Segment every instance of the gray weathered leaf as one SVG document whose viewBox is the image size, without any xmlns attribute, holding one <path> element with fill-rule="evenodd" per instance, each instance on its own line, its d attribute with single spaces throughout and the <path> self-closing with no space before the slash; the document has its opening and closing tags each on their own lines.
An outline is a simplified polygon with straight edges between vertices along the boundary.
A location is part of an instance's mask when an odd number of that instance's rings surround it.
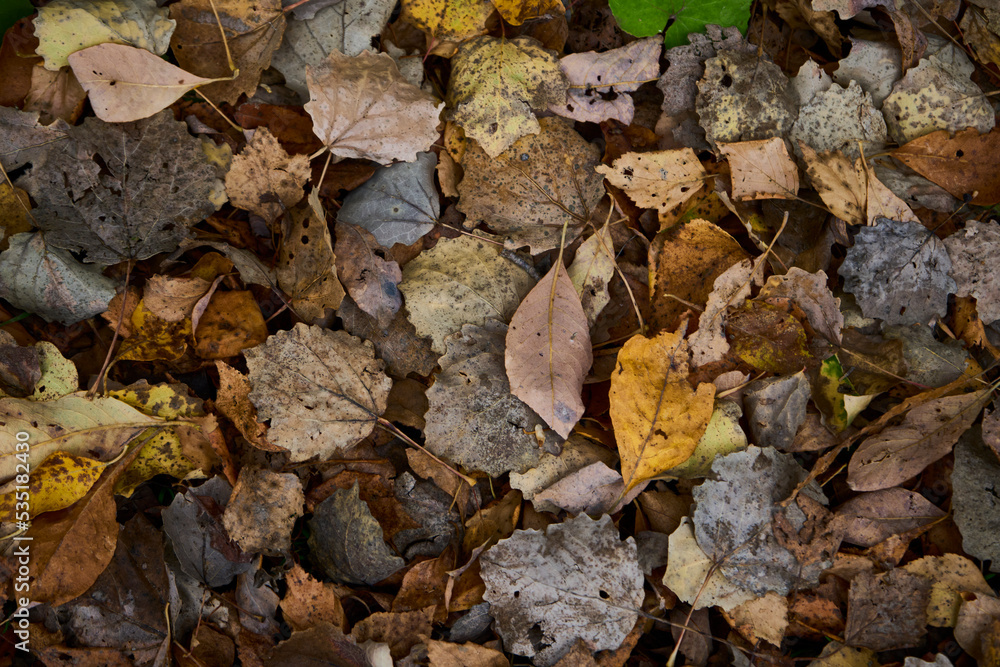
<svg viewBox="0 0 1000 667">
<path fill-rule="evenodd" d="M 593 650 L 611 650 L 617 648 L 634 626 L 643 597 L 643 576 L 638 563 L 637 548 L 633 537 L 621 542 L 617 530 L 607 514 L 596 521 L 583 514 L 577 517 L 548 527 L 545 533 L 534 530 L 518 530 L 509 538 L 500 541 L 482 555 L 482 578 L 486 585 L 485 596 L 507 650 L 533 658 L 533 664 L 548 667 L 559 661 L 580 638 Z"/>
<path fill-rule="evenodd" d="M 906 378 L 912 382 L 931 387 L 940 387 L 958 379 L 965 370 L 969 356 L 961 341 L 949 339 L 940 342 L 935 338 L 931 327 L 924 325 L 913 325 L 908 327 L 898 326 L 883 327 L 883 337 L 888 340 L 901 340 L 903 344 L 903 353 L 907 368 Z"/>
<path fill-rule="evenodd" d="M 461 332 L 446 338 L 447 352 L 440 360 L 441 370 L 427 394 L 429 408 L 426 414 L 426 446 L 433 453 L 460 464 L 471 470 L 481 470 L 494 477 L 509 471 L 523 472 L 538 463 L 539 449 L 533 430 L 545 423 L 529 407 L 511 394 L 504 363 L 506 325 L 495 320 L 487 320 L 483 326 L 464 325 Z"/>
<path fill-rule="evenodd" d="M 92 118 L 67 131 L 72 141 L 57 143 L 19 182 L 39 204 L 32 214 L 52 246 L 85 253 L 87 262 L 111 264 L 128 259 L 139 260 L 176 249 L 187 236 L 189 227 L 216 211 L 224 200 L 224 186 L 198 139 L 189 135 L 186 123 L 175 121 L 169 109 L 142 121 L 111 124 Z"/>
<path fill-rule="evenodd" d="M 309 544 L 312 554 L 328 576 L 341 583 L 356 585 L 373 585 L 386 578 L 404 566 L 405 561 L 394 554 L 384 542 L 382 528 L 372 515 L 366 503 L 360 499 L 358 483 L 350 489 L 338 489 L 316 506 L 313 517 L 309 522 L 310 531 Z"/>
<path fill-rule="evenodd" d="M 42 233 L 20 233 L 10 237 L 10 248 L 0 254 L 0 296 L 17 307 L 40 316 L 49 321 L 58 321 L 66 325 L 82 321 L 107 310 L 108 304 L 115 293 L 115 282 L 103 275 L 98 267 L 83 265 L 65 250 L 47 247 Z"/>
<path fill-rule="evenodd" d="M 70 126 L 60 119 L 47 126 L 39 125 L 39 112 L 23 112 L 14 108 L 0 106 L 0 165 L 9 172 L 29 163 L 37 162 L 46 152 L 53 149 L 56 144 L 67 141 Z"/>
<path fill-rule="evenodd" d="M 421 152 L 414 162 L 397 163 L 377 169 L 373 177 L 347 195 L 337 217 L 338 222 L 346 222 L 363 227 L 372 233 L 380 244 L 388 248 L 397 242 L 409 246 L 430 231 L 438 219 L 440 208 L 439 196 L 434 183 L 434 173 L 438 157 L 433 153 Z"/>
<path fill-rule="evenodd" d="M 985 324 L 1000 320 L 1000 272 L 996 271 L 994 263 L 1000 251 L 1000 227 L 994 222 L 979 222 L 975 220 L 968 220 L 963 231 L 951 235 L 943 242 L 951 261 L 951 275 L 957 284 L 956 295 L 961 296 L 975 296 L 978 314 Z"/>
<path fill-rule="evenodd" d="M 806 418 L 806 405 L 810 397 L 810 383 L 801 370 L 794 375 L 760 380 L 750 384 L 744 392 L 744 402 L 746 415 L 755 444 L 761 447 L 771 446 L 784 451 L 791 446 L 798 428 L 803 424 Z"/>
<path fill-rule="evenodd" d="M 943 243 L 934 234 L 918 223 L 896 221 L 880 217 L 874 227 L 861 227 L 839 270 L 845 281 L 844 290 L 854 294 L 865 316 L 881 318 L 888 324 L 925 324 L 946 313 L 948 294 L 956 290 L 955 281 L 949 276 L 951 261 Z"/>
<path fill-rule="evenodd" d="M 1000 499 L 997 492 L 997 482 L 1000 478 L 1000 463 L 994 453 L 983 444 L 979 425 L 968 430 L 955 447 L 955 463 L 952 475 L 954 519 L 962 534 L 962 547 L 968 554 L 985 561 L 991 561 L 990 571 L 1000 573 L 1000 541 L 996 540 L 1000 532 Z"/>
</svg>

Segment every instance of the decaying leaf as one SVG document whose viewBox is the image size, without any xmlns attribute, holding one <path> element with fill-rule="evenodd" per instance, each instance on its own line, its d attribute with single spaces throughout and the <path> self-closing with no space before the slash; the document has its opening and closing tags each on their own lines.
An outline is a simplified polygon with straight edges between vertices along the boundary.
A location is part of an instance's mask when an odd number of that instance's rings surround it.
<svg viewBox="0 0 1000 667">
<path fill-rule="evenodd" d="M 988 324 L 1000 319 L 1000 274 L 994 270 L 993 262 L 994 254 L 1000 247 L 1000 227 L 994 221 L 986 223 L 970 220 L 965 223 L 964 230 L 954 233 L 943 241 L 951 262 L 951 275 L 957 284 L 954 293 L 959 296 L 972 296 L 976 298 L 976 308 L 981 319 Z"/>
<path fill-rule="evenodd" d="M 375 584 L 391 575 L 402 567 L 406 561 L 394 554 L 384 542 L 382 529 L 372 515 L 367 504 L 359 498 L 359 488 L 357 484 L 348 489 L 338 489 L 316 507 L 313 518 L 309 521 L 310 531 L 309 543 L 311 551 L 327 575 L 340 582 L 350 584 Z"/>
<path fill-rule="evenodd" d="M 693 452 L 713 413 L 714 384 L 701 383 L 695 392 L 687 382 L 688 352 L 686 344 L 678 335 L 665 332 L 650 340 L 638 334 L 628 340 L 619 352 L 616 370 L 611 377 L 610 400 L 610 415 L 615 428 L 626 489 L 630 489 L 686 460 Z"/>
<path fill-rule="evenodd" d="M 970 203 L 983 206 L 988 206 L 1000 203 L 1000 180 L 997 166 L 1000 153 L 1000 131 L 994 129 L 984 134 L 973 128 L 967 128 L 955 133 L 944 130 L 929 133 L 912 140 L 892 152 L 893 156 L 958 198 L 971 197 Z"/>
<path fill-rule="evenodd" d="M 447 352 L 439 361 L 441 369 L 427 395 L 429 407 L 425 417 L 427 424 L 425 431 L 427 448 L 437 455 L 460 464 L 471 470 L 481 470 L 494 477 L 509 471 L 522 472 L 538 463 L 539 448 L 533 432 L 544 423 L 529 407 L 511 394 L 504 365 L 504 351 L 507 329 L 502 323 L 489 319 L 481 326 L 466 324 L 461 331 L 446 339 Z"/>
<path fill-rule="evenodd" d="M 40 9 L 34 21 L 35 34 L 39 41 L 37 54 L 45 59 L 45 68 L 56 71 L 68 64 L 67 57 L 74 52 L 103 43 L 129 44 L 162 56 L 168 49 L 175 22 L 168 18 L 168 10 L 158 7 L 155 0 L 86 0 L 82 2 L 71 0 L 54 0 Z"/>
<path fill-rule="evenodd" d="M 621 543 L 608 514 L 597 520 L 582 515 L 548 527 L 547 531 L 521 530 L 488 550 L 482 557 L 482 577 L 487 586 L 484 597 L 490 604 L 506 647 L 520 654 L 533 657 L 534 664 L 546 667 L 556 664 L 578 638 L 586 641 L 592 650 L 616 649 L 634 625 L 642 599 L 642 574 L 639 568 L 635 543 L 632 537 Z"/>
<path fill-rule="evenodd" d="M 308 158 L 303 155 L 289 156 L 266 127 L 258 128 L 242 152 L 233 158 L 232 165 L 225 178 L 227 194 L 233 206 L 253 212 L 261 216 L 270 224 L 286 210 L 298 203 L 303 198 L 303 187 L 310 175 Z"/>
<path fill-rule="evenodd" d="M 584 411 L 581 395 L 584 380 L 593 361 L 588 323 L 577 293 L 562 263 L 558 261 L 525 297 L 512 318 L 506 337 L 505 364 L 513 395 L 522 400 L 540 416 L 562 437 L 566 438 Z"/>
<path fill-rule="evenodd" d="M 1000 468 L 995 454 L 983 444 L 980 428 L 974 425 L 959 441 L 955 448 L 955 466 L 952 478 L 953 488 L 954 518 L 961 532 L 963 549 L 976 558 L 991 561 L 990 570 L 994 572 L 1000 571 L 1000 546 L 995 539 L 1000 523 L 1000 503 L 995 492 L 997 475 Z"/>
<path fill-rule="evenodd" d="M 782 451 L 788 451 L 794 440 L 797 430 L 806 420 L 806 404 L 810 397 L 810 385 L 803 371 L 790 376 L 762 379 L 748 385 L 744 393 L 744 403 L 746 407 L 746 414 L 754 444 L 760 447 L 773 447 Z"/>
<path fill-rule="evenodd" d="M 699 318 L 699 329 L 687 339 L 692 357 L 692 364 L 696 367 L 721 360 L 730 349 L 724 331 L 727 309 L 741 306 L 749 295 L 753 284 L 758 274 L 752 260 L 746 259 L 732 265 L 716 278 L 704 310 Z"/>
<path fill-rule="evenodd" d="M 592 52 L 571 54 L 560 59 L 560 67 L 569 82 L 566 102 L 550 106 L 550 110 L 562 116 L 579 121 L 599 122 L 613 118 L 626 125 L 631 124 L 634 113 L 633 99 L 628 93 L 636 90 L 645 82 L 657 78 L 660 72 L 659 59 L 663 41 L 654 37 L 633 42 L 623 47 L 600 53 Z"/>
<path fill-rule="evenodd" d="M 798 194 L 799 182 L 798 168 L 789 154 L 784 139 L 775 137 L 770 139 L 732 143 L 720 143 L 718 147 L 720 152 L 728 158 L 732 172 L 733 198 L 738 200 L 745 199 L 790 198 Z"/>
<path fill-rule="evenodd" d="M 609 284 L 615 272 L 614 246 L 609 225 L 605 225 L 580 245 L 572 263 L 567 269 L 567 273 L 577 291 L 584 311 L 591 326 L 595 323 L 597 317 L 610 301 Z"/>
<path fill-rule="evenodd" d="M 492 318 L 508 321 L 535 281 L 524 269 L 504 257 L 496 246 L 486 241 L 467 236 L 454 239 L 443 239 L 433 248 L 406 264 L 399 288 L 404 295 L 411 320 L 418 335 L 431 337 L 433 350 L 441 355 L 445 352 L 444 337 L 460 330 L 465 323 L 480 325 Z"/>
<path fill-rule="evenodd" d="M 373 54 L 367 51 L 351 58 L 333 50 L 321 63 L 305 68 L 311 100 L 303 106 L 313 119 L 315 133 L 334 155 L 353 158 L 370 159 L 385 165 L 395 160 L 406 162 L 416 161 L 418 152 L 426 151 L 438 136 L 439 116 L 444 104 L 438 104 L 433 97 L 404 80 L 391 57 L 386 54 Z"/>
<path fill-rule="evenodd" d="M 599 150 L 576 132 L 568 121 L 554 118 L 539 119 L 537 133 L 522 137 L 498 155 L 490 156 L 489 151 L 475 143 L 468 145 L 463 162 L 465 175 L 458 188 L 461 198 L 457 207 L 467 215 L 465 226 L 471 228 L 483 221 L 498 233 L 505 236 L 505 245 L 513 249 L 528 245 L 533 254 L 559 247 L 563 225 L 568 225 L 565 241 L 567 245 L 577 237 L 604 193 L 601 177 L 593 171 L 601 168 Z"/>
<path fill-rule="evenodd" d="M 448 93 L 449 119 L 461 126 L 469 137 L 474 138 L 491 158 L 497 157 L 522 136 L 539 133 L 540 126 L 532 110 L 564 103 L 568 84 L 554 54 L 529 36 L 503 40 L 483 35 L 463 43 L 452 61 L 452 71 Z"/>
<path fill-rule="evenodd" d="M 965 394 L 934 399 L 921 404 L 910 410 L 900 425 L 887 428 L 882 432 L 863 441 L 852 457 L 848 469 L 848 483 L 854 490 L 871 491 L 894 486 L 917 474 L 928 465 L 949 453 L 957 440 L 969 428 L 989 399 L 989 389 Z"/>
<path fill-rule="evenodd" d="M 893 487 L 882 490 L 859 494 L 836 509 L 838 520 L 844 523 L 844 541 L 864 547 L 871 547 L 896 534 L 905 533 L 921 526 L 931 524 L 944 517 L 945 513 L 921 495 L 898 487 Z"/>
<path fill-rule="evenodd" d="M 598 165 L 596 171 L 604 175 L 612 185 L 625 191 L 636 204 L 642 207 L 656 209 L 663 215 L 691 198 L 704 186 L 708 176 L 693 150 L 686 148 L 645 153 L 629 153 L 616 160 L 612 166 Z"/>
<path fill-rule="evenodd" d="M 367 229 L 339 221 L 336 226 L 337 241 L 336 246 L 338 272 L 351 297 L 360 309 L 373 317 L 380 326 L 385 326 L 393 319 L 403 303 L 397 285 L 402 279 L 402 273 L 398 265 Z"/>
<path fill-rule="evenodd" d="M 846 638 L 851 644 L 881 651 L 917 645 L 926 631 L 926 610 L 930 592 L 930 580 L 897 567 L 886 573 L 877 575 L 870 572 L 862 572 L 851 581 L 848 605 L 849 611 L 845 630 Z"/>
<path fill-rule="evenodd" d="M 822 271 L 811 274 L 797 267 L 791 267 L 785 275 L 771 275 L 759 294 L 763 298 L 790 298 L 805 312 L 811 327 L 833 344 L 839 344 L 844 323 L 844 317 L 840 310 L 840 299 L 834 297 L 828 286 L 828 276 Z"/>
<path fill-rule="evenodd" d="M 245 552 L 275 554 L 288 553 L 291 548 L 292 531 L 295 521 L 301 514 L 305 498 L 299 478 L 294 473 L 278 473 L 265 469 L 246 467 L 240 471 L 239 479 L 222 517 L 222 522 L 228 534 Z"/>
<path fill-rule="evenodd" d="M 415 161 L 394 164 L 379 168 L 369 180 L 348 194 L 337 216 L 337 220 L 363 227 L 373 234 L 378 243 L 388 248 L 396 243 L 410 245 L 429 232 L 438 220 L 440 209 L 439 196 L 434 186 L 434 171 L 437 159 L 434 153 L 424 152 L 418 154 Z"/>
<path fill-rule="evenodd" d="M 690 518 L 684 517 L 676 530 L 669 536 L 668 563 L 662 582 L 681 599 L 699 609 L 714 606 L 718 606 L 728 611 L 754 598 L 754 594 L 736 585 L 725 577 L 709 556 L 705 554 L 696 539 Z"/>
<path fill-rule="evenodd" d="M 330 231 L 318 199 L 318 195 L 314 190 L 308 204 L 301 204 L 291 210 L 285 220 L 286 232 L 283 237 L 277 270 L 277 283 L 290 296 L 293 306 L 302 317 L 310 321 L 323 316 L 327 308 L 337 309 L 345 296 L 344 289 L 337 276 L 336 263 Z"/>
<path fill-rule="evenodd" d="M 377 419 L 385 409 L 391 381 L 382 371 L 382 362 L 375 359 L 371 343 L 361 341 L 342 331 L 332 331 L 299 323 L 291 331 L 280 331 L 261 345 L 244 351 L 254 388 L 250 396 L 261 418 L 272 420 L 267 439 L 289 450 L 293 461 L 303 461 L 315 456 L 327 458 L 358 443 L 374 429 Z"/>
<path fill-rule="evenodd" d="M 866 316 L 879 318 L 890 324 L 925 324 L 946 313 L 947 294 L 957 291 L 956 283 L 950 276 L 951 262 L 944 245 L 936 236 L 919 223 L 897 221 L 883 218 L 874 226 L 860 229 L 838 272 L 844 277 L 844 289 L 854 295 Z"/>
<path fill-rule="evenodd" d="M 857 82 L 851 81 L 846 88 L 834 84 L 827 90 L 816 94 L 810 103 L 800 108 L 797 118 L 788 136 L 794 146 L 801 141 L 819 152 L 839 151 L 851 159 L 873 154 L 884 148 L 887 140 L 886 124 L 880 111 L 875 107 L 870 94 L 863 91 Z"/>
<path fill-rule="evenodd" d="M 201 149 L 201 143 L 189 134 L 185 123 L 174 121 L 170 111 L 164 111 L 151 118 L 131 123 L 109 124 L 92 117 L 67 132 L 73 140 L 54 144 L 41 161 L 37 161 L 30 172 L 19 180 L 39 204 L 33 214 L 48 243 L 57 247 L 86 253 L 86 261 L 105 264 L 117 263 L 126 259 L 144 259 L 161 252 L 171 252 L 188 236 L 188 228 L 214 212 L 224 201 L 223 189 L 215 168 Z"/>
</svg>

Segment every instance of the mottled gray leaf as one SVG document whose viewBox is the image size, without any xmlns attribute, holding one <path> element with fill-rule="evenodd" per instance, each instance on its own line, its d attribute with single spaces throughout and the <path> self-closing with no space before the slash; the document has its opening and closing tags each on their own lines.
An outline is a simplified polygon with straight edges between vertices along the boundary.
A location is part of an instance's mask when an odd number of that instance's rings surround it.
<svg viewBox="0 0 1000 667">
<path fill-rule="evenodd" d="M 773 449 L 750 446 L 746 450 L 716 458 L 711 469 L 719 479 L 706 481 L 694 489 L 693 495 L 696 505 L 693 517 L 697 542 L 707 555 L 718 564 L 723 575 L 733 583 L 760 596 L 772 590 L 784 596 L 792 590 L 817 581 L 820 573 L 830 566 L 839 541 L 834 544 L 825 558 L 803 562 L 779 540 L 774 531 L 774 521 L 781 515 L 796 528 L 804 527 L 807 517 L 797 502 L 779 512 L 778 503 L 786 499 L 808 473 L 789 455 Z M 802 492 L 808 499 L 825 505 L 825 495 L 813 481 Z"/>
<path fill-rule="evenodd" d="M 958 379 L 964 372 L 969 355 L 960 341 L 949 339 L 940 342 L 934 337 L 931 327 L 924 325 L 913 325 L 908 327 L 900 326 L 883 327 L 883 337 L 888 340 L 900 339 L 903 344 L 903 354 L 908 370 L 906 376 L 908 380 L 930 387 L 939 387 Z"/>
<path fill-rule="evenodd" d="M 887 324 L 925 324 L 946 313 L 948 294 L 956 290 L 956 282 L 949 276 L 951 261 L 943 243 L 931 232 L 920 224 L 879 218 L 875 226 L 860 228 L 854 240 L 854 246 L 849 249 L 839 272 L 845 278 L 844 289 L 854 295 L 865 316 L 883 319 Z"/>
<path fill-rule="evenodd" d="M 9 107 L 0 107 L 0 163 L 6 171 L 10 172 L 26 164 L 35 162 L 58 144 L 68 140 L 67 132 L 71 127 L 60 119 L 47 126 L 39 125 L 39 112 L 25 112 Z"/>
<path fill-rule="evenodd" d="M 310 535 L 308 541 L 312 554 L 328 576 L 341 583 L 356 585 L 373 585 L 390 576 L 404 565 L 405 561 L 394 554 L 384 542 L 382 528 L 374 518 L 365 502 L 360 499 L 358 483 L 350 489 L 338 489 L 315 508 L 313 519 L 309 520 Z"/>
<path fill-rule="evenodd" d="M 217 475 L 200 486 L 188 489 L 185 493 L 176 495 L 170 505 L 162 513 L 164 531 L 171 540 L 176 555 L 184 572 L 210 587 L 226 586 L 239 574 L 252 568 L 252 559 L 231 540 L 222 523 L 222 514 L 233 489 L 223 477 Z"/>
<path fill-rule="evenodd" d="M 417 528 L 404 528 L 395 533 L 392 538 L 392 543 L 398 553 L 402 554 L 408 560 L 418 556 L 437 557 L 446 549 L 456 534 L 456 526 L 462 522 L 450 495 L 432 482 L 417 479 L 408 472 L 404 472 L 395 480 L 394 493 L 406 514 L 421 525 Z"/>
<path fill-rule="evenodd" d="M 430 231 L 438 219 L 440 208 L 439 196 L 434 183 L 434 175 L 437 159 L 434 153 L 418 153 L 416 161 L 398 163 L 378 168 L 372 178 L 347 195 L 337 217 L 338 222 L 346 222 L 363 227 L 371 232 L 379 243 L 387 248 L 396 243 L 410 245 Z"/>
<path fill-rule="evenodd" d="M 15 306 L 38 315 L 49 321 L 57 321 L 65 325 L 73 324 L 104 312 L 115 293 L 115 281 L 102 275 L 99 267 L 82 265 L 68 251 L 47 247 L 42 233 L 20 233 L 10 237 L 10 247 L 0 255 L 0 296 Z"/>
<path fill-rule="evenodd" d="M 173 120 L 172 112 L 166 109 L 153 117 L 134 122 L 109 124 L 93 117 L 67 131 L 73 141 L 57 143 L 19 182 L 39 204 L 32 214 L 52 246 L 85 253 L 87 262 L 111 264 L 128 259 L 140 260 L 175 249 L 188 235 L 188 228 L 217 210 L 224 201 L 224 185 L 199 140 L 189 134 L 185 123 Z"/>
<path fill-rule="evenodd" d="M 957 284 L 956 295 L 961 296 L 972 296 L 976 298 L 977 311 L 984 323 L 991 323 L 1000 319 L 1000 273 L 996 269 L 995 263 L 1000 251 L 1000 226 L 993 222 L 979 222 L 975 220 L 968 220 L 963 231 L 951 235 L 943 242 L 951 261 L 951 275 Z"/>
<path fill-rule="evenodd" d="M 611 650 L 617 648 L 634 626 L 643 597 L 643 577 L 639 565 L 635 541 L 631 537 L 622 542 L 610 517 L 606 514 L 596 521 L 584 514 L 548 527 L 545 533 L 534 530 L 517 530 L 510 538 L 502 540 L 483 554 L 481 575 L 486 585 L 484 594 L 507 650 L 533 658 L 533 664 L 543 667 L 554 665 L 569 651 L 578 639 L 585 641 L 590 650 Z"/>
<path fill-rule="evenodd" d="M 522 402 L 511 394 L 504 364 L 506 325 L 495 320 L 489 320 L 482 326 L 464 325 L 462 331 L 446 338 L 447 353 L 440 359 L 441 370 L 427 394 L 429 408 L 426 414 L 426 447 L 435 454 L 460 464 L 471 470 L 482 470 L 493 477 L 509 471 L 523 472 L 538 463 L 539 447 L 533 432 L 536 426 L 544 426 L 544 421 Z"/>
<path fill-rule="evenodd" d="M 870 571 L 862 571 L 851 582 L 848 603 L 848 616 L 844 633 L 849 645 L 880 651 L 916 646 L 920 645 L 927 630 L 927 606 L 931 596 L 931 579 L 897 568 L 885 573 L 877 575 Z"/>
<path fill-rule="evenodd" d="M 991 572 L 1000 572 L 1000 542 L 997 538 L 1000 533 L 1000 494 L 997 489 L 1000 478 L 1000 462 L 994 453 L 983 444 L 980 426 L 976 425 L 963 435 L 955 447 L 955 461 L 952 475 L 954 519 L 962 534 L 962 547 L 968 554 L 985 561 L 991 561 L 990 568 Z"/>
<path fill-rule="evenodd" d="M 774 447 L 780 450 L 786 450 L 791 446 L 798 428 L 803 424 L 806 418 L 806 405 L 810 396 L 810 384 L 802 371 L 794 375 L 760 380 L 750 384 L 744 392 L 744 403 L 746 415 L 755 444 L 761 447 Z"/>
</svg>

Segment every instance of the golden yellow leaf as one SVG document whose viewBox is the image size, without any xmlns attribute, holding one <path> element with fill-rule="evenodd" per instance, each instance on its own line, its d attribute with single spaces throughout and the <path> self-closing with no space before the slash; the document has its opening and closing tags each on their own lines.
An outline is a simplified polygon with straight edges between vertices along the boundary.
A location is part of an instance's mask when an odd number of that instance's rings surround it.
<svg viewBox="0 0 1000 667">
<path fill-rule="evenodd" d="M 501 15 L 503 19 L 512 25 L 520 25 L 528 20 L 548 16 L 561 15 L 565 13 L 566 9 L 560 0 L 494 0 L 493 4 Z"/>
<path fill-rule="evenodd" d="M 676 333 L 664 332 L 651 339 L 638 335 L 630 339 L 619 352 L 616 369 L 611 378 L 610 397 L 610 413 L 617 439 L 623 474 L 627 490 L 687 460 L 694 451 L 708 424 L 713 412 L 715 388 L 712 384 L 700 383 L 696 392 L 687 382 L 688 366 L 688 352 L 685 341 Z"/>
<path fill-rule="evenodd" d="M 70 506 L 85 495 L 99 478 L 107 463 L 63 452 L 56 452 L 46 457 L 41 464 L 31 470 L 30 481 L 26 490 L 18 487 L 16 478 L 4 486 L 3 494 L 0 498 L 0 521 L 7 522 L 16 520 L 21 521 L 26 519 L 19 514 L 26 510 L 28 520 L 42 513 L 59 510 Z M 25 493 L 29 501 L 26 509 L 17 507 L 17 502 L 25 500 Z"/>
<path fill-rule="evenodd" d="M 402 0 L 402 17 L 437 41 L 444 42 L 460 43 L 485 32 L 485 25 L 493 10 L 493 4 L 487 0 Z"/>
<path fill-rule="evenodd" d="M 159 360 L 172 360 L 180 358 L 185 353 L 192 330 L 190 318 L 174 324 L 155 316 L 141 301 L 131 316 L 131 327 L 132 335 L 123 342 L 117 357 L 116 361 L 127 360 L 146 361 Z"/>
</svg>

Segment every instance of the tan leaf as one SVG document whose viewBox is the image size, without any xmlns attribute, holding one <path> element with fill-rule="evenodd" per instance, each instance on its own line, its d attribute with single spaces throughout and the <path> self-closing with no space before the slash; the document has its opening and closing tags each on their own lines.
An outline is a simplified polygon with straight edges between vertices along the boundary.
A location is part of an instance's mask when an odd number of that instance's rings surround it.
<svg viewBox="0 0 1000 667">
<path fill-rule="evenodd" d="M 469 642 L 462 645 L 429 639 L 427 643 L 427 652 L 431 667 L 507 667 L 510 663 L 505 655 L 499 651 Z"/>
<path fill-rule="evenodd" d="M 685 461 L 694 451 L 713 413 L 715 385 L 701 383 L 695 392 L 688 383 L 688 351 L 684 340 L 677 334 L 665 332 L 651 339 L 638 335 L 628 340 L 619 352 L 617 367 L 611 378 L 610 397 L 610 414 L 615 430 L 627 490 Z"/>
<path fill-rule="evenodd" d="M 266 127 L 260 127 L 241 153 L 233 157 L 231 168 L 226 175 L 226 190 L 230 201 L 235 207 L 250 211 L 262 217 L 270 224 L 288 208 L 292 207 L 302 199 L 304 185 L 311 175 L 308 157 L 304 155 L 289 156 Z"/>
<path fill-rule="evenodd" d="M 77 120 L 83 111 L 87 95 L 86 91 L 82 88 L 71 70 L 63 68 L 56 72 L 52 72 L 39 63 L 32 70 L 31 85 L 23 105 L 24 111 L 40 111 L 40 121 L 46 124 L 53 122 L 56 118 L 60 118 L 71 124 Z"/>
<path fill-rule="evenodd" d="M 253 387 L 246 377 L 221 360 L 216 360 L 215 364 L 219 374 L 219 387 L 216 400 L 216 408 L 235 425 L 244 438 L 257 448 L 273 452 L 287 451 L 268 442 L 265 436 L 267 428 L 257 420 L 256 410 L 248 397 Z"/>
<path fill-rule="evenodd" d="M 143 49 L 112 43 L 105 43 L 78 51 L 69 56 L 70 65 L 81 86 L 88 92 L 93 109 L 98 118 L 107 122 L 129 122 L 149 117 L 166 108 L 190 90 L 217 80 L 199 77 L 177 67 Z"/>
<path fill-rule="evenodd" d="M 798 169 L 788 152 L 783 138 L 774 137 L 770 139 L 733 143 L 719 143 L 719 151 L 728 158 L 732 174 L 733 198 L 739 200 L 751 199 L 790 198 L 797 194 L 799 186 L 799 178 Z"/>
<path fill-rule="evenodd" d="M 600 313 L 610 301 L 609 285 L 615 272 L 614 248 L 610 228 L 607 224 L 580 245 L 576 252 L 573 262 L 567 269 L 567 273 L 580 297 L 581 304 L 590 324 L 593 325 Z"/>
<path fill-rule="evenodd" d="M 385 409 L 391 381 L 382 371 L 383 362 L 375 359 L 372 345 L 346 333 L 298 323 L 292 330 L 278 332 L 261 345 L 244 351 L 254 388 L 250 396 L 261 418 L 272 420 L 268 435 L 270 441 L 291 451 L 291 461 L 303 461 L 317 455 L 324 459 L 353 446 L 373 431 L 378 418 Z"/>
<path fill-rule="evenodd" d="M 143 292 L 143 302 L 147 309 L 159 318 L 169 322 L 180 322 L 191 315 L 195 305 L 206 293 L 211 285 L 208 281 L 198 278 L 169 277 L 162 275 L 155 275 L 148 280 Z"/>
<path fill-rule="evenodd" d="M 323 316 L 326 308 L 338 309 L 346 293 L 336 275 L 335 257 L 330 232 L 321 210 L 318 206 L 318 191 L 310 193 L 310 203 L 315 200 L 316 206 L 302 204 L 291 210 L 285 221 L 286 232 L 281 246 L 277 275 L 279 286 L 290 296 L 294 310 L 303 318 L 310 321 Z"/>
<path fill-rule="evenodd" d="M 402 272 L 390 253 L 381 246 L 366 228 L 339 221 L 336 226 L 336 259 L 338 272 L 351 297 L 360 309 L 371 316 L 383 327 L 387 326 L 399 310 L 403 302 L 397 286 L 402 279 Z"/>
<path fill-rule="evenodd" d="M 367 51 L 353 58 L 334 51 L 320 64 L 306 69 L 310 100 L 303 106 L 313 119 L 315 133 L 335 156 L 368 159 L 384 164 L 397 160 L 407 162 L 415 161 L 418 152 L 426 151 L 438 137 L 439 114 L 445 103 L 438 104 L 431 95 L 405 81 L 391 57 L 386 54 L 374 55 Z"/>
<path fill-rule="evenodd" d="M 336 585 L 318 581 L 310 576 L 300 565 L 296 564 L 286 573 L 285 580 L 288 585 L 288 591 L 281 603 L 284 618 L 294 630 L 302 630 L 325 623 L 329 623 L 338 628 L 343 629 L 347 627 L 347 619 L 339 599 Z"/>
<path fill-rule="evenodd" d="M 552 268 L 525 297 L 511 320 L 506 339 L 505 366 L 511 385 L 511 392 L 539 414 L 557 433 L 566 438 L 585 410 L 581 396 L 583 382 L 593 361 L 587 317 L 583 310 L 579 297 L 560 260 Z"/>
<path fill-rule="evenodd" d="M 666 214 L 672 209 L 688 200 L 704 186 L 707 175 L 692 148 L 673 149 L 646 153 L 627 153 L 615 161 L 612 166 L 598 165 L 596 171 L 604 175 L 611 184 L 623 190 L 639 207 L 656 209 L 661 214 Z"/>
</svg>

